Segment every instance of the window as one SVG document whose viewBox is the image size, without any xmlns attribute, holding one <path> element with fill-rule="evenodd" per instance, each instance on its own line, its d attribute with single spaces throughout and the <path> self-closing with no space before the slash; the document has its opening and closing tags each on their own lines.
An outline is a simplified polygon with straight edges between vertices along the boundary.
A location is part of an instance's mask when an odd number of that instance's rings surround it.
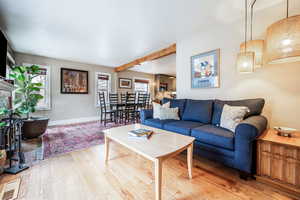
<svg viewBox="0 0 300 200">
<path fill-rule="evenodd" d="M 39 94 L 41 94 L 44 98 L 39 101 L 37 105 L 37 110 L 50 110 L 51 108 L 50 82 L 50 69 L 48 66 L 44 66 L 40 65 L 36 64 L 41 67 L 41 71 L 39 75 L 33 79 L 33 82 L 38 83 L 42 83 L 42 86 L 40 91 Z M 33 64 L 23 64 L 26 66 L 30 66 Z"/>
<path fill-rule="evenodd" d="M 143 79 L 135 79 L 134 82 L 134 88 L 135 92 L 142 93 L 148 93 L 149 89 L 149 80 Z"/>
<path fill-rule="evenodd" d="M 7 63 L 6 68 L 6 78 L 9 79 L 10 79 L 9 75 L 10 73 L 10 69 L 15 65 L 15 61 L 9 52 L 7 52 L 7 56 L 6 65 Z"/>
<path fill-rule="evenodd" d="M 99 94 L 100 92 L 104 92 L 105 93 L 106 101 L 108 100 L 108 94 L 111 90 L 111 75 L 106 73 L 104 73 L 96 72 L 96 85 L 95 83 L 96 89 L 96 106 L 99 106 L 100 102 L 99 101 Z"/>
</svg>

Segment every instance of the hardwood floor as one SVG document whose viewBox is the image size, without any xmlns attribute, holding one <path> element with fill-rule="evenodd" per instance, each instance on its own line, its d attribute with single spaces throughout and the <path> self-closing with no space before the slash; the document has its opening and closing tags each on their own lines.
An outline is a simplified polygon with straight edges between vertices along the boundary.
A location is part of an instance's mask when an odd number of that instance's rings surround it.
<svg viewBox="0 0 300 200">
<path fill-rule="evenodd" d="M 18 175 L 22 177 L 19 199 L 26 200 L 103 200 L 114 200 L 125 199 L 150 200 L 155 198 L 154 187 L 154 168 L 153 163 L 144 158 L 133 153 L 129 150 L 112 142 L 110 148 L 110 159 L 106 166 L 104 163 L 104 144 L 87 149 L 51 158 L 43 161 Z M 289 200 L 293 199 L 279 193 L 273 189 L 256 181 L 244 181 L 238 178 L 237 172 L 221 165 L 210 161 L 194 157 L 193 179 L 189 180 L 187 170 L 186 155 L 183 154 L 165 161 L 163 165 L 163 179 L 162 198 L 165 200 L 173 200 L 177 199 L 184 200 L 192 199 L 201 200 L 237 200 L 242 199 L 269 200 L 273 199 L 280 200 Z M 1 177 L 0 184 L 17 177 L 10 175 L 5 175 Z"/>
</svg>

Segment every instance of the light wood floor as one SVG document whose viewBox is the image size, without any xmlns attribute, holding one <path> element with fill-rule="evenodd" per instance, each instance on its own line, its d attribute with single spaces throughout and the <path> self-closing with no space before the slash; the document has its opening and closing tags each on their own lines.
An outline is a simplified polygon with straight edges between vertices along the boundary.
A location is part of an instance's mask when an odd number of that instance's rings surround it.
<svg viewBox="0 0 300 200">
<path fill-rule="evenodd" d="M 39 164 L 20 174 L 22 181 L 19 195 L 19 199 L 34 200 L 96 200 L 101 199 L 113 200 L 126 199 L 149 200 L 154 199 L 154 179 L 152 162 L 145 159 L 112 142 L 110 153 L 110 159 L 107 166 L 104 165 L 104 144 L 87 149 L 59 156 L 43 161 Z M 192 199 L 201 200 L 237 200 L 242 199 L 269 200 L 273 199 L 280 200 L 287 200 L 292 199 L 277 192 L 271 188 L 255 181 L 244 181 L 239 179 L 236 172 L 221 165 L 202 159 L 197 158 L 194 160 L 193 179 L 189 181 L 187 172 L 186 155 L 183 154 L 164 162 L 163 169 L 163 200 L 173 200 L 177 199 L 184 200 Z M 0 183 L 16 178 L 16 176 L 6 175 L 1 178 Z"/>
</svg>

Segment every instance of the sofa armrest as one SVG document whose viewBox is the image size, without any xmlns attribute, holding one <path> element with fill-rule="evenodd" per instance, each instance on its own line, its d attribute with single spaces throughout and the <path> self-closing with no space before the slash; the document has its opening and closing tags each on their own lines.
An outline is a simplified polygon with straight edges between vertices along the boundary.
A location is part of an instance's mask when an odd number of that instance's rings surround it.
<svg viewBox="0 0 300 200">
<path fill-rule="evenodd" d="M 235 131 L 235 165 L 234 167 L 242 171 L 249 173 L 254 173 L 255 167 L 254 168 L 255 160 L 255 144 L 254 140 L 264 132 L 267 127 L 267 119 L 263 116 L 253 116 L 246 119 L 240 123 L 237 127 Z"/>
<path fill-rule="evenodd" d="M 146 119 L 154 118 L 153 117 L 153 110 L 151 109 L 144 109 L 142 110 L 141 111 L 140 116 L 142 124 Z"/>
<path fill-rule="evenodd" d="M 241 139 L 248 140 L 252 141 L 263 133 L 267 127 L 267 120 L 264 116 L 258 115 L 260 116 L 253 116 L 246 119 L 240 123 L 237 127 L 235 131 L 235 135 L 236 139 Z"/>
</svg>

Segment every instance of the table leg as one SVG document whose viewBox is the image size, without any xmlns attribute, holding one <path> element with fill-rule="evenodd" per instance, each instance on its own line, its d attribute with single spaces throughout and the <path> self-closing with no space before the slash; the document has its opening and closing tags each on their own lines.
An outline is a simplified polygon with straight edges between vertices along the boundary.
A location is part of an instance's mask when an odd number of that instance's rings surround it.
<svg viewBox="0 0 300 200">
<path fill-rule="evenodd" d="M 160 159 L 156 159 L 155 162 L 155 199 L 157 200 L 161 200 L 161 196 L 162 180 L 162 161 Z"/>
<path fill-rule="evenodd" d="M 109 142 L 110 142 L 109 138 L 105 136 L 105 163 L 107 163 L 109 154 Z"/>
<path fill-rule="evenodd" d="M 193 143 L 191 143 L 188 147 L 187 152 L 187 156 L 188 172 L 189 178 L 192 179 L 192 175 L 193 159 Z"/>
</svg>

